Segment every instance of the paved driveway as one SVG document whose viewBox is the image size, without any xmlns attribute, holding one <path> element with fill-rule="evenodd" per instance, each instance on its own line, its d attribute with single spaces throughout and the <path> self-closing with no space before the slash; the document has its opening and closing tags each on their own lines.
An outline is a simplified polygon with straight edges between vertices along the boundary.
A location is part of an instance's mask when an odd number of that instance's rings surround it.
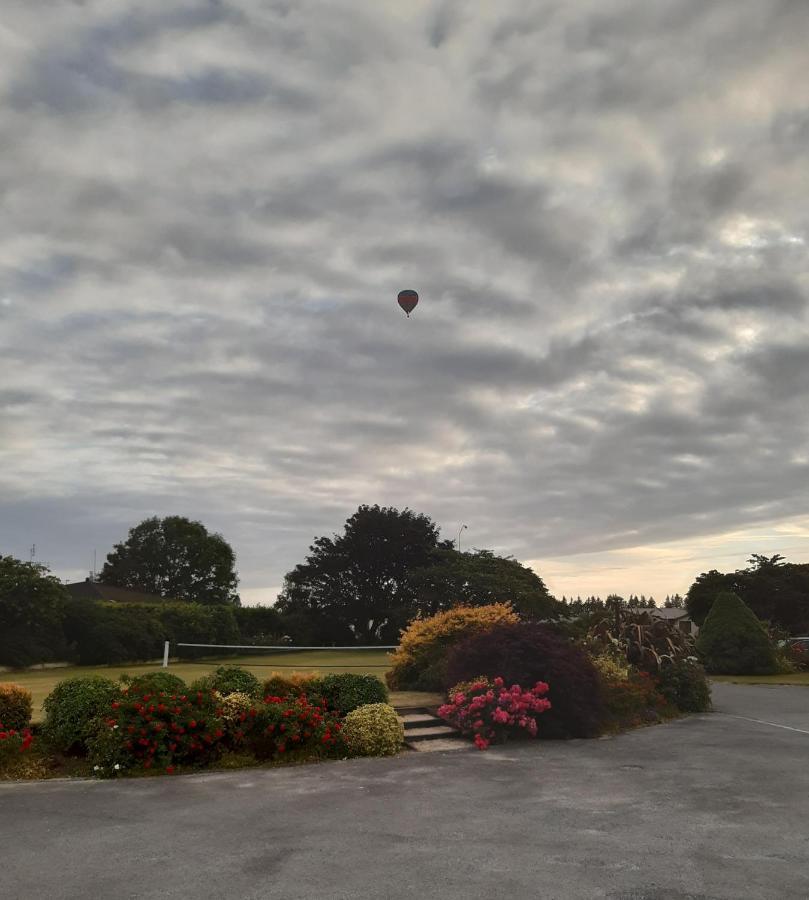
<svg viewBox="0 0 809 900">
<path fill-rule="evenodd" d="M 809 898 L 809 689 L 719 685 L 715 696 L 719 714 L 694 717 L 607 740 L 519 745 L 498 750 L 411 755 L 395 760 L 358 760 L 298 768 L 118 782 L 57 782 L 0 786 L 1 894 L 7 900 L 74 898 L 278 898 L 284 900 L 444 898 L 608 898 L 630 900 Z"/>
</svg>

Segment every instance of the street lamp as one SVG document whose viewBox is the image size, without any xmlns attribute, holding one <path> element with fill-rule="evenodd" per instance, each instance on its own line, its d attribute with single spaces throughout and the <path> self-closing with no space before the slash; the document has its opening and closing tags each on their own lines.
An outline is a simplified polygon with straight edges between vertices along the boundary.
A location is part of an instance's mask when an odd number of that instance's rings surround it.
<svg viewBox="0 0 809 900">
<path fill-rule="evenodd" d="M 458 552 L 461 552 L 461 535 L 462 531 L 467 529 L 467 525 L 463 524 L 459 530 L 458 534 L 457 543 Z"/>
</svg>

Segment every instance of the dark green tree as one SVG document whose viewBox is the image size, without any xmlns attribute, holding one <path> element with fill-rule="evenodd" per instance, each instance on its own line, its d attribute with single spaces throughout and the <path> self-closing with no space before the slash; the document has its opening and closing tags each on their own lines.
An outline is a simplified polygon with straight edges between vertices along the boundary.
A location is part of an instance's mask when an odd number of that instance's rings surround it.
<svg viewBox="0 0 809 900">
<path fill-rule="evenodd" d="M 0 665 L 19 667 L 43 662 L 62 661 L 68 659 L 68 651 L 62 628 L 68 594 L 60 581 L 49 573 L 46 567 L 35 563 L 23 562 L 10 556 L 0 556 Z"/>
<path fill-rule="evenodd" d="M 791 634 L 805 634 L 809 632 L 809 564 L 786 563 L 780 555 L 768 557 L 757 553 L 749 558 L 749 567 L 730 573 L 722 573 L 712 570 L 699 576 L 691 586 L 686 597 L 686 605 L 693 620 L 699 625 L 703 623 L 717 595 L 724 591 L 731 591 L 739 595 L 760 620 L 769 622 Z"/>
<path fill-rule="evenodd" d="M 727 592 L 739 593 L 739 580 L 733 573 L 727 574 L 721 573 L 717 570 L 713 569 L 699 575 L 689 589 L 686 596 L 686 606 L 692 620 L 701 627 L 712 607 L 715 600 L 720 593 Z"/>
<path fill-rule="evenodd" d="M 544 619 L 558 616 L 563 608 L 549 592 L 542 579 L 530 568 L 511 557 L 498 556 L 487 549 L 461 553 L 452 548 L 436 549 L 430 556 L 430 565 L 412 573 L 411 581 L 417 596 L 417 611 L 424 615 L 431 615 L 459 604 L 477 606 L 500 602 L 509 602 L 524 619 Z"/>
<path fill-rule="evenodd" d="M 342 534 L 316 538 L 305 561 L 288 573 L 276 606 L 294 639 L 330 643 L 395 643 L 400 631 L 417 612 L 417 595 L 410 578 L 411 573 L 431 564 L 435 550 L 451 548 L 451 543 L 439 540 L 437 527 L 429 517 L 409 510 L 363 505 L 347 520 Z"/>
<path fill-rule="evenodd" d="M 708 672 L 712 674 L 742 674 L 753 675 L 774 673 L 777 669 L 775 648 L 760 621 L 739 596 L 731 592 L 723 592 L 718 595 L 701 629 L 697 642 L 697 650 Z"/>
<path fill-rule="evenodd" d="M 240 604 L 237 592 L 238 577 L 235 570 L 235 553 L 221 535 L 209 532 L 202 523 L 177 516 L 162 518 L 155 517 L 147 519 L 131 529 L 125 542 L 116 545 L 104 564 L 100 577 L 101 582 L 155 594 L 164 598 L 197 602 L 203 604 Z"/>
</svg>

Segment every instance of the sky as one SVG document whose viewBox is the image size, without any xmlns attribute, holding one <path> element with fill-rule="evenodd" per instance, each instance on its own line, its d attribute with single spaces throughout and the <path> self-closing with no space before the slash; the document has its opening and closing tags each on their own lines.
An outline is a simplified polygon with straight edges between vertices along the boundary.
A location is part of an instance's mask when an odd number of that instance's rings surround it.
<svg viewBox="0 0 809 900">
<path fill-rule="evenodd" d="M 0 46 L 0 552 L 47 562 L 60 578 L 79 579 L 147 515 L 186 515 L 225 535 L 236 551 L 244 603 L 270 602 L 315 536 L 337 532 L 360 503 L 407 507 L 430 515 L 453 540 L 464 523 L 463 547 L 486 547 L 531 564 L 556 595 L 684 593 L 699 571 L 737 569 L 756 551 L 809 562 L 809 57 L 807 0 L 536 0 L 473 4 L 451 0 L 234 0 L 183 2 L 4 0 Z M 402 288 L 418 290 L 420 303 L 408 320 L 395 303 Z"/>
</svg>

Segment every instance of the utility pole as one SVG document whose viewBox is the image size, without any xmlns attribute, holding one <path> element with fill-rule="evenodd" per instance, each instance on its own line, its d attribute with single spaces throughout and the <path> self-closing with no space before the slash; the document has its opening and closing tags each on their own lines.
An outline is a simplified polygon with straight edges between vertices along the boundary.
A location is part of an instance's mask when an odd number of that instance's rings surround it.
<svg viewBox="0 0 809 900">
<path fill-rule="evenodd" d="M 461 535 L 462 531 L 467 529 L 467 525 L 463 523 L 460 529 L 459 529 L 457 541 L 457 546 L 458 552 L 461 552 Z"/>
</svg>

